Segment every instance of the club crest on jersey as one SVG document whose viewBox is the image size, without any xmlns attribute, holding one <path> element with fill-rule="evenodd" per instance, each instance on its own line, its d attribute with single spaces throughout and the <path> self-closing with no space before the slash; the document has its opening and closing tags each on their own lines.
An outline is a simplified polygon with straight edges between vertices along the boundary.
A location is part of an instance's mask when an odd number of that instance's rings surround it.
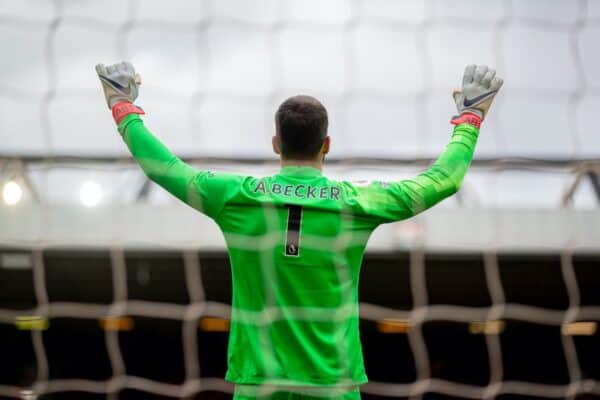
<svg viewBox="0 0 600 400">
<path fill-rule="evenodd" d="M 353 181 L 351 182 L 354 186 L 361 187 L 365 187 L 370 186 L 373 182 L 374 181 L 366 180 L 361 180 L 357 181 Z"/>
<path fill-rule="evenodd" d="M 260 193 L 265 194 L 269 193 L 281 195 L 288 197 L 292 197 L 304 199 L 322 199 L 339 200 L 341 192 L 340 188 L 335 186 L 315 186 L 304 184 L 290 184 L 270 183 L 260 180 L 252 191 L 255 193 Z"/>
</svg>

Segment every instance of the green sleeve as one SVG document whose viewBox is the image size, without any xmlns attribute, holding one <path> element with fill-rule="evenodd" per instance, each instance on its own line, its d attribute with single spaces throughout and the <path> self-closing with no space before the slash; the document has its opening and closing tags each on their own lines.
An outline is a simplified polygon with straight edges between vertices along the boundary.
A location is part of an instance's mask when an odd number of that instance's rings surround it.
<svg viewBox="0 0 600 400">
<path fill-rule="evenodd" d="M 345 182 L 344 187 L 347 200 L 354 213 L 365 214 L 381 223 L 402 220 L 413 216 L 431 207 L 457 192 L 460 187 L 472 160 L 479 130 L 468 123 L 455 126 L 451 140 L 444 151 L 432 166 L 427 170 L 414 178 L 395 182 L 383 182 L 375 181 L 366 186 Z"/>
<path fill-rule="evenodd" d="M 136 114 L 130 114 L 121 121 L 118 128 L 131 153 L 149 179 L 156 183 L 182 201 L 212 218 L 216 219 L 223 208 L 226 201 L 235 195 L 240 186 L 242 177 L 236 175 L 215 173 L 208 171 L 198 170 L 187 164 L 177 157 L 146 128 L 141 118 Z"/>
</svg>

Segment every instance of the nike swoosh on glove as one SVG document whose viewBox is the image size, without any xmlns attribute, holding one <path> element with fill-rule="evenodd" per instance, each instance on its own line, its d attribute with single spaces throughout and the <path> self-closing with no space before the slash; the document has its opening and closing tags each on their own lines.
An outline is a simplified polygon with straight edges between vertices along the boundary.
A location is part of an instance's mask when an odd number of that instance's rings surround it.
<svg viewBox="0 0 600 400">
<path fill-rule="evenodd" d="M 136 73 L 132 64 L 128 62 L 119 63 L 107 66 L 100 64 L 96 65 L 96 71 L 101 82 L 107 104 L 110 110 L 118 103 L 123 102 L 133 103 L 138 95 L 138 86 L 142 84 L 140 75 Z"/>
</svg>

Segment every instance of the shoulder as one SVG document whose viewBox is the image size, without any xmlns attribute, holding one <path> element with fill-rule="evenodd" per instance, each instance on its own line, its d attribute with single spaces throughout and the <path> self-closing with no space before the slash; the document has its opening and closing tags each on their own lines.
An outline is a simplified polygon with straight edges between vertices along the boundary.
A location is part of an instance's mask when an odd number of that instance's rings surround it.
<svg viewBox="0 0 600 400">
<path fill-rule="evenodd" d="M 363 191 L 376 190 L 383 190 L 388 189 L 392 184 L 389 182 L 378 180 L 353 180 L 349 181 L 345 180 L 339 182 L 340 186 L 346 191 L 352 193 L 358 193 Z"/>
<path fill-rule="evenodd" d="M 200 179 L 204 181 L 209 184 L 241 184 L 245 181 L 249 179 L 254 179 L 254 178 L 247 176 L 232 173 L 224 172 L 209 170 L 203 170 L 197 175 L 197 179 Z"/>
<path fill-rule="evenodd" d="M 213 196 L 218 196 L 227 198 L 233 196 L 242 189 L 246 185 L 250 186 L 257 179 L 253 177 L 231 173 L 208 170 L 202 170 L 194 177 L 195 185 L 200 191 Z"/>
</svg>

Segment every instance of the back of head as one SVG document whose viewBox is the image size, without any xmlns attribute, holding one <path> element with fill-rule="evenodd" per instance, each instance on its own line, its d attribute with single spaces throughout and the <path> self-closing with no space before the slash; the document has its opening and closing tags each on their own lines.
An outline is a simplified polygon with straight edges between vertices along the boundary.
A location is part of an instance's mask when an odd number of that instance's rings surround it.
<svg viewBox="0 0 600 400">
<path fill-rule="evenodd" d="M 276 134 L 279 138 L 281 147 L 281 154 L 284 159 L 307 160 L 314 159 L 320 152 L 324 140 L 327 135 L 328 123 L 327 109 L 315 98 L 307 95 L 298 95 L 289 98 L 280 105 L 275 115 Z"/>
</svg>

